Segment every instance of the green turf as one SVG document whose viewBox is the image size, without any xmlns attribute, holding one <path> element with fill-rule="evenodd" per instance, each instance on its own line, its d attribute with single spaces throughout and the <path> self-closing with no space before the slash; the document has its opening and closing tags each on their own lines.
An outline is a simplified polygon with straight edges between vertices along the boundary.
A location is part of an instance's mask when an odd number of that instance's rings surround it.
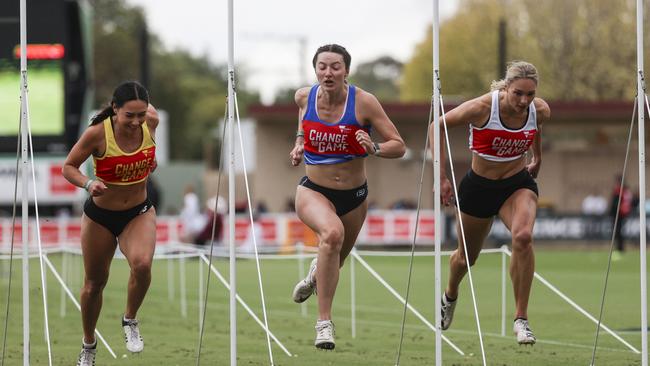
<svg viewBox="0 0 650 366">
<path fill-rule="evenodd" d="M 356 262 L 357 337 L 351 338 L 350 285 L 349 262 L 343 269 L 333 311 L 337 342 L 335 351 L 317 351 L 313 346 L 316 300 L 307 300 L 308 316 L 302 317 L 299 305 L 291 302 L 290 293 L 298 277 L 296 260 L 264 260 L 262 266 L 266 301 L 271 329 L 294 356 L 289 357 L 273 344 L 274 365 L 395 365 L 403 306 Z M 500 285 L 501 255 L 483 255 L 473 270 L 488 365 L 589 365 L 596 325 L 535 280 L 529 311 L 530 321 L 539 342 L 533 347 L 518 346 L 511 333 L 512 295 L 508 279 L 508 307 L 507 336 L 501 337 Z M 123 260 L 115 260 L 112 266 L 111 278 L 104 292 L 104 305 L 98 327 L 118 355 L 114 360 L 103 346 L 99 346 L 98 365 L 194 365 L 198 339 L 198 260 L 187 260 L 187 319 L 180 316 L 180 304 L 178 262 L 175 266 L 175 298 L 170 302 L 167 288 L 168 266 L 165 260 L 155 261 L 153 283 L 139 316 L 146 347 L 141 355 L 126 354 L 119 322 L 124 306 L 128 268 Z M 597 316 L 606 266 L 606 251 L 577 251 L 537 250 L 537 271 L 589 312 Z M 640 350 L 639 253 L 630 253 L 613 265 L 603 322 Z M 60 316 L 61 292 L 53 277 L 48 273 L 49 313 L 54 365 L 74 365 L 81 341 L 80 316 L 68 300 L 66 318 Z M 228 291 L 212 276 L 201 365 L 225 365 L 230 363 Z M 444 365 L 483 365 L 467 280 L 463 284 L 453 327 L 444 333 L 467 354 L 463 357 L 446 345 L 442 346 Z M 400 365 L 435 365 L 435 335 L 413 315 L 408 314 Z M 260 328 L 240 306 L 238 312 L 238 365 L 269 365 L 266 338 Z M 415 262 L 410 303 L 433 322 L 433 258 L 417 257 Z M 47 365 L 47 356 L 43 333 L 43 314 L 37 261 L 32 261 L 31 314 L 31 335 L 32 365 Z M 22 365 L 22 327 L 20 279 L 20 262 L 15 262 L 6 365 Z M 638 365 L 642 359 L 608 334 L 601 332 L 596 365 Z M 408 258 L 364 257 L 400 294 L 405 292 Z M 261 318 L 262 314 L 254 261 L 241 259 L 238 263 L 238 288 L 242 296 Z M 2 321 L 7 285 L 7 266 L 2 268 Z M 80 269 L 72 272 L 71 286 L 76 295 L 80 284 Z M 215 265 L 227 277 L 228 261 L 218 260 Z M 53 255 L 52 260 L 60 270 L 62 255 Z"/>
</svg>

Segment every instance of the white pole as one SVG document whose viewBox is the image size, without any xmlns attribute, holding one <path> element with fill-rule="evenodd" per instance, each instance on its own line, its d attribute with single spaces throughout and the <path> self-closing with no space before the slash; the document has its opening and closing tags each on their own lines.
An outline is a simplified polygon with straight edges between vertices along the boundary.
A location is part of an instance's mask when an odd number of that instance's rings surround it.
<svg viewBox="0 0 650 366">
<path fill-rule="evenodd" d="M 64 281 L 68 282 L 70 281 L 69 270 L 68 258 L 69 254 L 65 251 L 63 251 L 62 256 L 62 274 L 64 278 Z M 65 291 L 61 288 L 60 305 L 60 317 L 65 319 L 66 313 L 66 296 Z"/>
<path fill-rule="evenodd" d="M 203 317 L 204 295 L 204 277 L 202 265 L 202 261 L 198 259 L 198 274 L 199 278 L 198 285 L 198 295 L 199 329 L 199 337 L 202 333 L 203 321 Z"/>
<path fill-rule="evenodd" d="M 22 265 L 23 325 L 23 366 L 29 366 L 30 360 L 30 318 L 29 313 L 30 309 L 29 292 L 29 248 L 28 225 L 28 171 L 29 167 L 28 156 L 28 120 L 27 81 L 27 62 L 26 55 L 27 51 L 26 42 L 26 0 L 20 0 L 20 41 L 21 85 L 21 158 L 22 164 L 21 168 L 22 198 Z"/>
<path fill-rule="evenodd" d="M 299 281 L 303 279 L 305 277 L 304 268 L 304 243 L 300 242 L 296 244 L 296 246 L 298 257 L 298 263 Z M 306 302 L 302 302 L 301 305 L 301 313 L 303 317 L 307 317 L 307 306 Z"/>
<path fill-rule="evenodd" d="M 44 334 L 46 343 L 49 343 L 49 321 L 47 315 L 47 281 L 46 274 L 47 273 L 43 272 L 41 277 L 43 302 L 43 304 L 45 312 L 45 320 L 43 325 L 44 327 Z M 51 361 L 49 365 L 51 366 Z M 40 241 L 40 237 L 38 240 Z M 33 237 L 36 238 L 36 236 Z M 41 253 L 42 255 L 42 250 Z"/>
<path fill-rule="evenodd" d="M 179 266 L 180 288 L 180 300 L 181 314 L 183 318 L 187 318 L 187 302 L 186 279 L 186 259 L 183 255 L 179 259 Z"/>
<path fill-rule="evenodd" d="M 234 89 L 235 85 L 234 66 L 234 21 L 233 0 L 228 0 L 228 103 L 227 107 L 228 129 L 228 151 L 227 153 L 230 158 L 229 165 L 229 213 L 228 217 L 229 237 L 229 257 L 230 303 L 230 350 L 231 366 L 236 366 L 237 362 L 237 350 L 236 297 L 236 255 L 235 232 L 235 184 L 234 127 L 234 110 L 235 106 Z"/>
<path fill-rule="evenodd" d="M 352 338 L 356 338 L 356 286 L 355 263 L 355 257 L 351 255 L 350 261 L 351 291 L 351 332 Z M 356 254 L 356 247 L 351 250 Z"/>
<path fill-rule="evenodd" d="M 644 71 L 643 22 L 643 0 L 637 0 L 637 62 L 638 68 L 637 97 L 639 102 L 637 103 L 638 111 L 638 143 L 639 165 L 639 202 L 644 203 L 646 199 L 645 182 L 645 142 L 644 121 L 645 111 L 643 103 L 645 96 Z M 639 209 L 640 221 L 640 275 L 641 297 L 641 324 L 642 346 L 642 366 L 648 366 L 648 333 L 647 329 L 648 325 L 647 312 L 647 279 L 646 256 L 646 213 L 644 209 Z"/>
<path fill-rule="evenodd" d="M 62 257 L 62 273 L 65 281 L 68 282 L 70 281 L 69 257 L 70 255 L 66 249 L 65 244 L 67 242 L 66 235 L 66 228 L 68 224 L 68 218 L 59 220 L 58 225 L 58 242 L 59 248 L 63 248 Z M 62 288 L 61 292 L 60 303 L 60 315 L 63 319 L 66 315 L 66 305 L 67 305 L 65 293 Z"/>
<path fill-rule="evenodd" d="M 442 223 L 440 189 L 440 140 L 440 107 L 439 103 L 440 99 L 439 60 L 439 0 L 434 0 L 433 11 L 433 27 L 432 25 L 433 36 L 433 100 L 434 134 L 432 143 L 434 154 L 433 158 L 434 170 L 434 211 L 435 225 L 434 229 L 435 259 L 435 273 L 434 277 L 435 287 L 434 295 L 435 315 L 435 326 L 437 330 L 435 333 L 435 366 L 442 366 L 441 313 L 441 262 L 440 258 L 441 244 Z"/>
<path fill-rule="evenodd" d="M 170 302 L 174 300 L 175 295 L 174 292 L 175 280 L 173 272 L 174 270 L 173 258 L 169 258 L 167 261 L 167 279 L 168 295 L 168 299 Z"/>
<path fill-rule="evenodd" d="M 501 285 L 501 293 L 502 297 L 501 302 L 501 336 L 506 337 L 506 304 L 507 300 L 506 295 L 506 276 L 507 278 L 506 271 L 506 267 L 507 263 L 506 258 L 507 257 L 506 252 L 507 248 L 506 244 L 501 246 L 502 252 L 501 256 L 502 258 Z"/>
</svg>

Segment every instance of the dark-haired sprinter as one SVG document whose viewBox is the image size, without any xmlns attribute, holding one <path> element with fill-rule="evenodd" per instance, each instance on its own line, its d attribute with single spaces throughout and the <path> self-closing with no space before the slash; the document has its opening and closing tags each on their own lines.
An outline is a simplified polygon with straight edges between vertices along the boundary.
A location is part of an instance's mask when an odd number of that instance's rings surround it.
<svg viewBox="0 0 650 366">
<path fill-rule="evenodd" d="M 318 288 L 319 317 L 316 326 L 315 347 L 323 349 L 334 349 L 334 325 L 331 320 L 331 308 L 339 277 L 339 270 L 354 245 L 367 213 L 367 191 L 365 157 L 369 155 L 386 158 L 400 158 L 405 152 L 405 145 L 393 123 L 386 114 L 375 96 L 348 83 L 346 79 L 349 73 L 351 57 L 344 47 L 334 44 L 319 47 L 312 60 L 318 83 L 310 87 L 301 88 L 296 92 L 295 99 L 299 109 L 299 125 L 294 148 L 290 154 L 291 165 L 298 166 L 304 156 L 306 167 L 306 176 L 301 179 L 297 188 L 295 201 L 296 211 L 300 219 L 316 233 L 319 241 L 317 258 L 312 261 L 308 275 L 295 286 L 292 297 L 296 303 L 304 302 Z M 381 143 L 372 140 L 370 134 L 373 128 L 379 136 Z"/>
<path fill-rule="evenodd" d="M 132 352 L 141 352 L 144 345 L 138 326 L 136 314 L 142 303 L 151 281 L 151 269 L 156 237 L 155 209 L 147 198 L 146 179 L 156 165 L 154 133 L 158 123 L 158 116 L 154 107 L 150 104 L 147 90 L 137 82 L 129 81 L 119 85 L 115 90 L 110 104 L 96 115 L 68 155 L 63 168 L 63 174 L 69 182 L 86 190 L 90 196 L 85 203 L 81 229 L 81 243 L 85 274 L 81 295 L 81 309 L 83 329 L 83 346 L 77 362 L 79 366 L 94 365 L 96 346 L 95 329 L 102 305 L 102 293 L 108 279 L 110 265 L 117 245 L 125 256 L 131 269 L 129 281 L 126 307 L 122 321 L 127 349 Z M 79 170 L 80 165 L 91 155 L 93 159 L 96 179 L 89 178 Z"/>
</svg>

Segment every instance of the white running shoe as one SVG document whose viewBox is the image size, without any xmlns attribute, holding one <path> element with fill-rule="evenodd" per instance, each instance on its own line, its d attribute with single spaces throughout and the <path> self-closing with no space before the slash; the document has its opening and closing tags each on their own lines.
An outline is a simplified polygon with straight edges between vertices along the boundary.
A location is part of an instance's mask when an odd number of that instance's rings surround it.
<svg viewBox="0 0 650 366">
<path fill-rule="evenodd" d="M 127 319 L 122 318 L 122 325 L 125 335 L 126 347 L 128 351 L 135 353 L 142 352 L 144 345 L 143 339 L 140 333 L 138 326 L 138 321 L 135 319 Z"/>
<path fill-rule="evenodd" d="M 452 301 L 447 297 L 446 293 L 443 292 L 441 299 L 441 326 L 442 330 L 446 330 L 450 327 L 453 317 L 457 301 L 457 299 Z"/>
<path fill-rule="evenodd" d="M 528 345 L 528 344 L 532 345 L 536 343 L 536 338 L 533 333 L 529 326 L 528 321 L 525 319 L 519 318 L 514 321 L 513 330 L 517 337 L 517 341 L 520 345 L 523 344 Z"/>
<path fill-rule="evenodd" d="M 295 303 L 301 303 L 307 300 L 312 294 L 316 293 L 316 281 L 315 277 L 317 258 L 314 258 L 311 263 L 309 271 L 306 277 L 298 282 L 294 288 L 292 296 Z"/>
<path fill-rule="evenodd" d="M 95 342 L 95 346 L 91 348 L 89 348 L 82 346 L 81 353 L 80 351 L 76 365 L 79 366 L 95 366 L 95 359 L 97 350 L 96 348 L 96 344 Z"/>
<path fill-rule="evenodd" d="M 318 320 L 315 327 L 316 331 L 315 347 L 320 349 L 331 350 L 335 348 L 334 333 L 334 325 L 331 320 Z"/>
</svg>

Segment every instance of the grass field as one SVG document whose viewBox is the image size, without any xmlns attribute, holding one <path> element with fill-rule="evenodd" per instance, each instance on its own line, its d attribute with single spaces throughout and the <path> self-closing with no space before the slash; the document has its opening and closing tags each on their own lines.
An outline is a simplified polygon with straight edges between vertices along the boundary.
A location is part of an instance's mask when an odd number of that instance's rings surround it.
<svg viewBox="0 0 650 366">
<path fill-rule="evenodd" d="M 290 293 L 298 278 L 297 260 L 262 260 L 264 288 L 271 330 L 294 356 L 289 358 L 277 345 L 272 346 L 275 365 L 395 365 L 403 306 L 360 265 L 356 264 L 357 337 L 351 338 L 350 283 L 349 262 L 343 269 L 335 302 L 333 315 L 336 326 L 336 348 L 333 352 L 317 351 L 313 346 L 316 300 L 307 300 L 308 316 L 302 317 L 300 306 L 291 302 Z M 508 307 L 507 336 L 502 338 L 500 301 L 501 254 L 483 254 L 473 271 L 488 365 L 589 365 L 595 333 L 595 324 L 575 310 L 538 281 L 534 283 L 528 315 L 539 342 L 533 347 L 518 346 L 511 333 L 512 295 L 508 279 Z M 181 318 L 179 288 L 176 282 L 174 300 L 169 301 L 167 260 L 155 261 L 153 283 L 139 316 L 146 347 L 141 355 L 126 354 L 119 320 L 124 308 L 128 267 L 122 259 L 113 261 L 110 281 L 104 292 L 104 305 L 98 327 L 118 355 L 115 360 L 101 344 L 98 353 L 98 365 L 194 365 L 198 339 L 198 259 L 191 259 L 186 262 L 188 318 Z M 562 250 L 540 249 L 537 253 L 537 271 L 594 316 L 598 314 L 607 255 L 605 251 Z M 640 350 L 639 252 L 629 252 L 622 260 L 613 263 L 603 322 Z M 54 365 L 73 365 L 80 347 L 81 333 L 80 317 L 69 301 L 65 318 L 60 315 L 61 292 L 53 276 L 48 271 L 48 298 Z M 229 365 L 229 292 L 212 276 L 201 365 Z M 443 348 L 443 364 L 448 365 L 483 365 L 468 286 L 465 280 L 452 328 L 444 334 L 467 354 L 463 357 L 445 344 Z M 266 337 L 260 328 L 240 306 L 238 312 L 238 365 L 269 365 Z M 409 312 L 400 365 L 434 365 L 434 333 Z M 31 261 L 31 355 L 32 365 L 47 365 L 47 356 L 43 328 L 43 313 L 37 260 Z M 20 262 L 15 262 L 5 365 L 22 365 L 22 332 Z M 433 257 L 416 257 L 410 303 L 433 323 Z M 609 335 L 601 331 L 596 365 L 640 365 L 641 355 L 633 352 Z M 366 261 L 402 295 L 405 291 L 408 257 L 366 257 Z M 241 259 L 238 263 L 238 290 L 245 301 L 263 318 L 254 261 Z M 7 280 L 6 264 L 2 269 L 1 305 L 3 322 Z M 229 262 L 221 260 L 215 262 L 217 268 L 227 278 Z M 76 295 L 81 282 L 79 269 L 71 286 Z M 52 261 L 60 271 L 62 255 L 51 255 Z M 173 278 L 179 282 L 177 263 Z M 444 259 L 443 282 L 446 277 L 446 257 Z"/>
</svg>

